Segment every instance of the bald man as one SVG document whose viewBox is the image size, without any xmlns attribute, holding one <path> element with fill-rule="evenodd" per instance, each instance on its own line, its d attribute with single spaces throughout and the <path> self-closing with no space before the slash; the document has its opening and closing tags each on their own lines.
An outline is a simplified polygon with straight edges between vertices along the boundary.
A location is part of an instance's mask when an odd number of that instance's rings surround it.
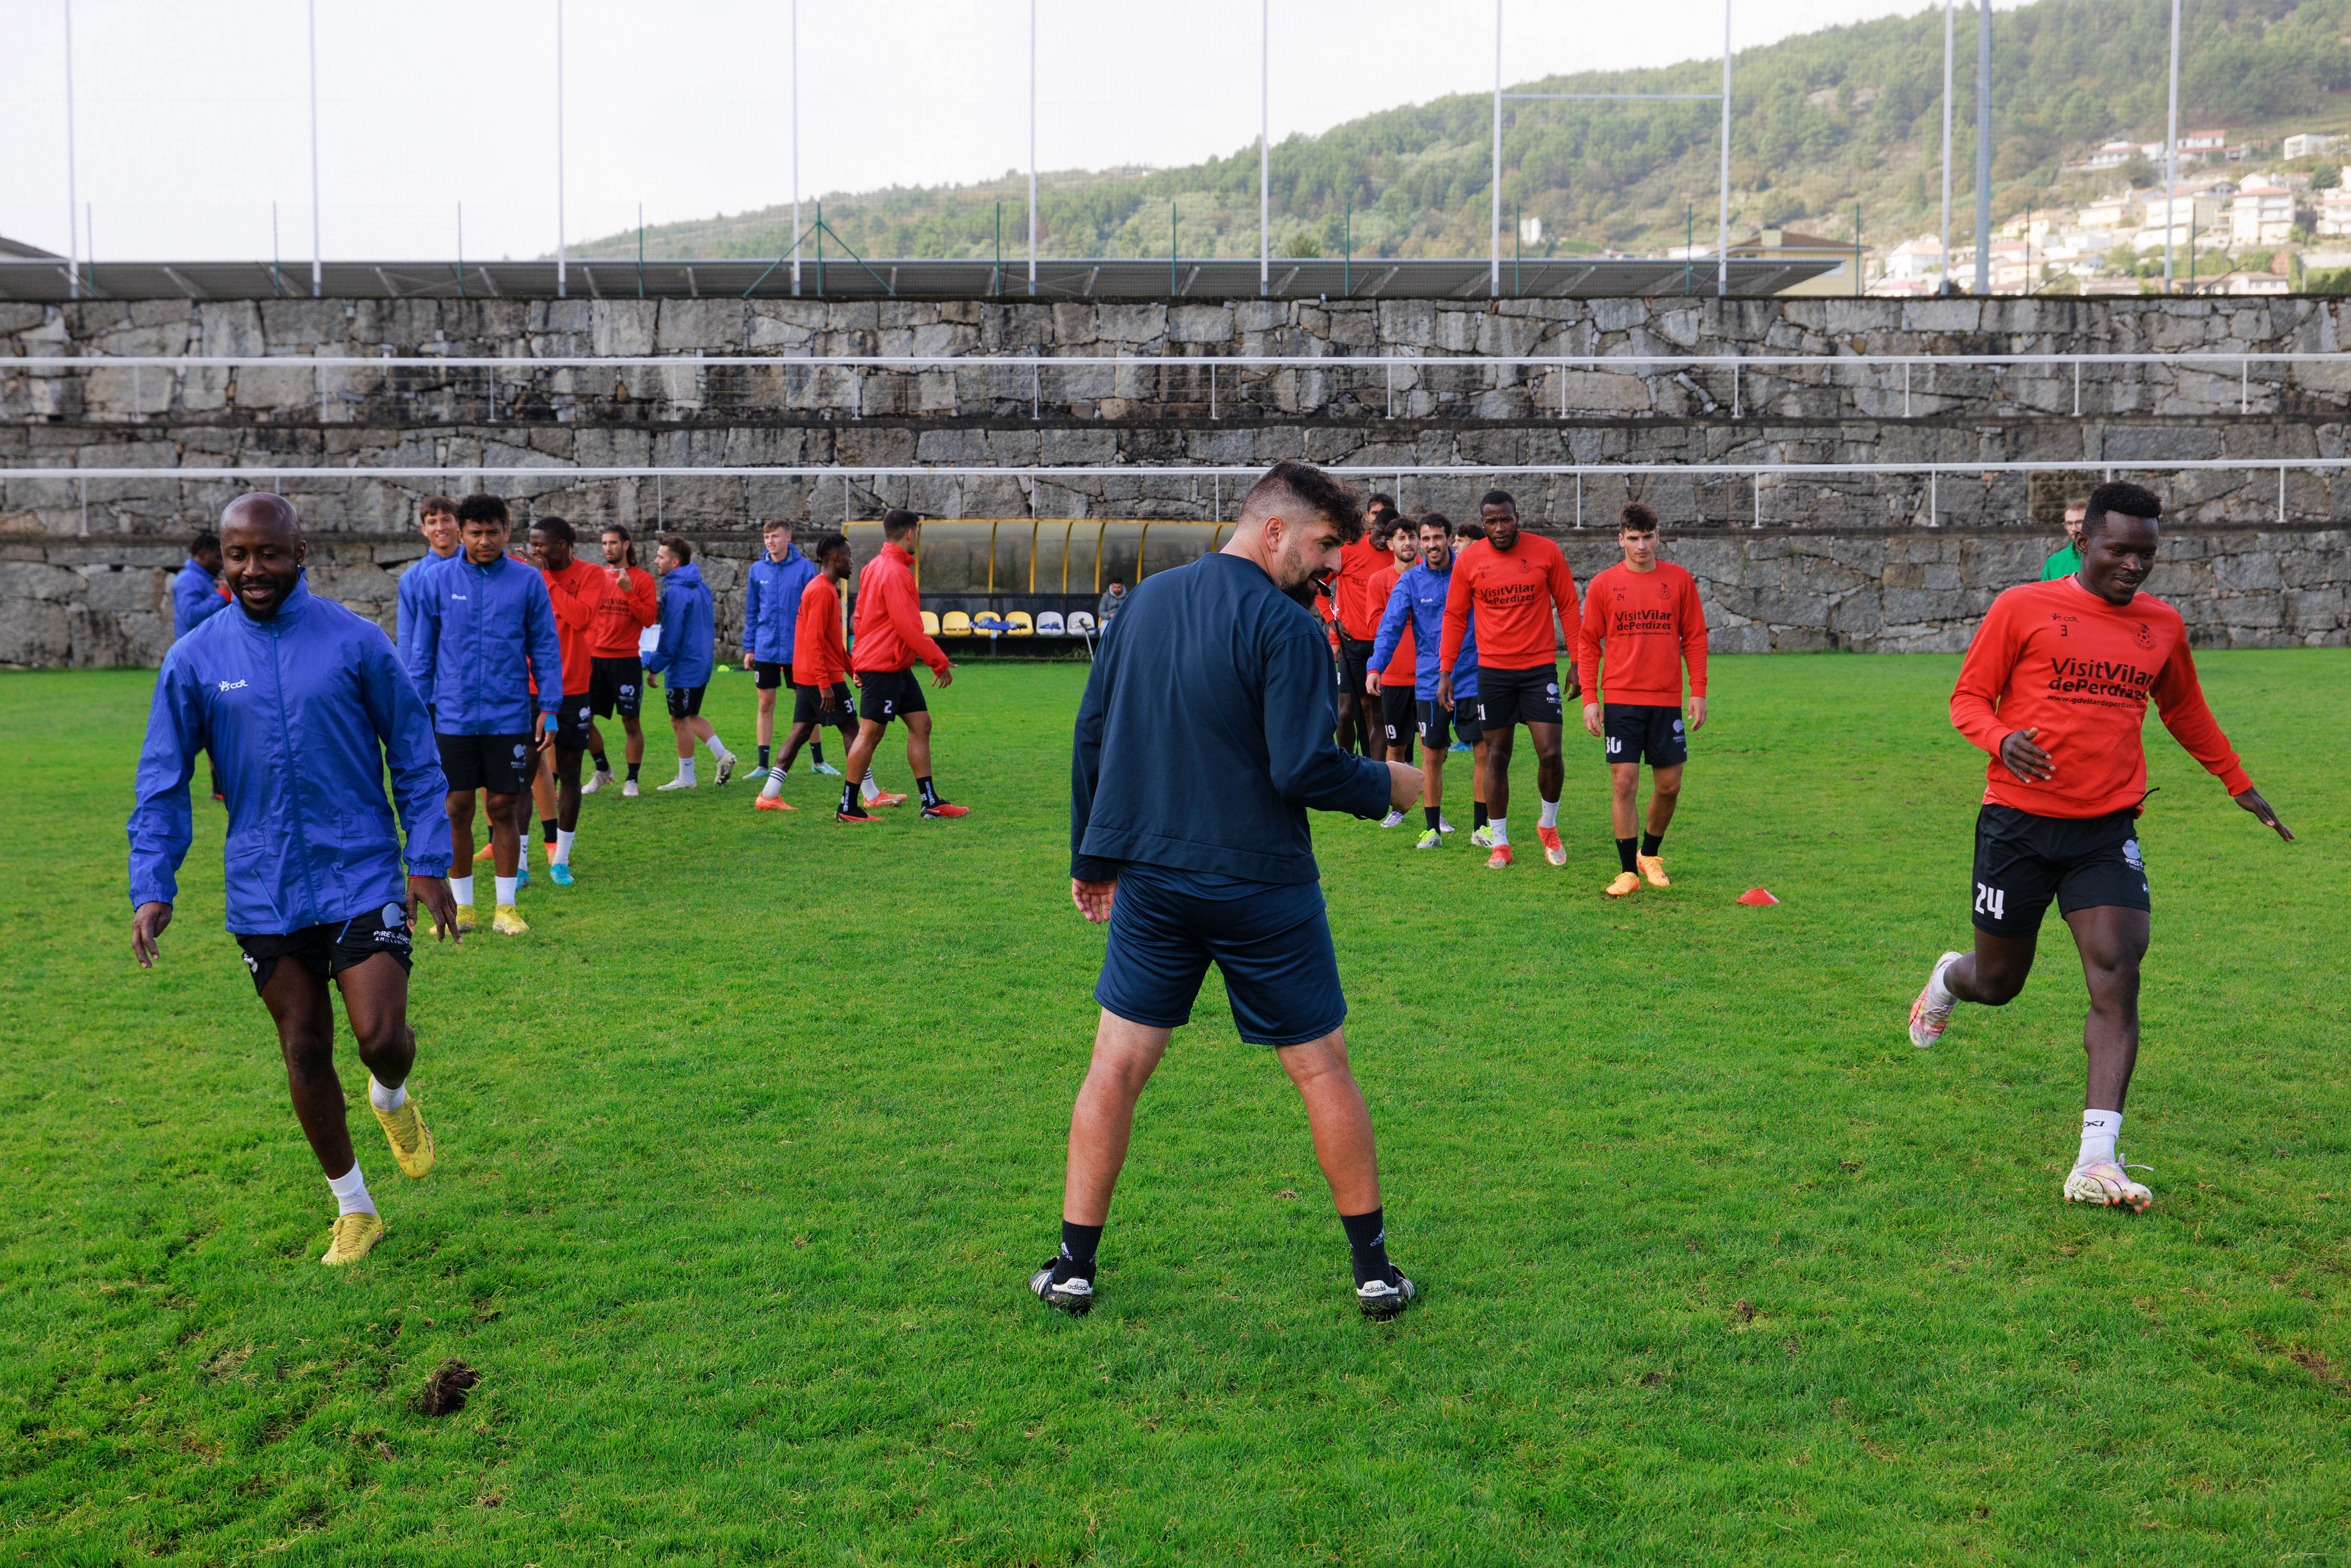
<svg viewBox="0 0 2351 1568">
<path fill-rule="evenodd" d="M 334 1066 L 330 984 L 340 991 L 369 1082 L 368 1099 L 403 1174 L 421 1178 L 434 1167 L 434 1143 L 406 1085 L 416 1051 L 406 1012 L 413 926 L 421 903 L 444 938 L 457 936 L 444 784 L 428 715 L 389 641 L 376 625 L 311 592 L 303 580 L 307 546 L 294 507 L 277 495 L 255 492 L 230 504 L 219 527 L 230 606 L 172 645 L 158 675 L 128 824 L 133 956 L 149 968 L 173 913 L 177 873 L 193 839 L 188 787 L 196 753 L 209 748 L 225 787 L 226 922 L 277 1029 L 295 1112 L 340 1208 L 321 1262 L 342 1267 L 366 1256 L 385 1233 L 349 1137 L 342 1087 Z M 382 780 L 388 772 L 406 837 L 405 856 Z"/>
</svg>

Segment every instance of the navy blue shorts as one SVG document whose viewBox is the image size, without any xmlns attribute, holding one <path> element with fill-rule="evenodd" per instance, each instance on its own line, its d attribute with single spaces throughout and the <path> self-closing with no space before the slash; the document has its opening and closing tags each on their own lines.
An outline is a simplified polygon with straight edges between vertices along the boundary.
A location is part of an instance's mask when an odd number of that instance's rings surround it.
<svg viewBox="0 0 2351 1568">
<path fill-rule="evenodd" d="M 1105 954 L 1095 993 L 1099 1004 L 1119 1017 L 1147 1027 L 1175 1028 L 1189 1021 L 1193 1003 L 1212 960 L 1223 975 L 1238 1037 L 1250 1043 L 1279 1047 L 1301 1044 L 1332 1033 L 1347 1012 L 1320 883 L 1289 885 L 1246 883 L 1131 863 L 1121 866 Z"/>
</svg>

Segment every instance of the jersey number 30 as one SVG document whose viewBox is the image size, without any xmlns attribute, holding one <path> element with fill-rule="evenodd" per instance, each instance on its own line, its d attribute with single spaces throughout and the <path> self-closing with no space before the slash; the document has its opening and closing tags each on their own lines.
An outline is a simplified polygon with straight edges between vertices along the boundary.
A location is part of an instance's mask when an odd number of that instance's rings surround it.
<svg viewBox="0 0 2351 1568">
<path fill-rule="evenodd" d="M 1976 886 L 1974 914 L 1988 915 L 1996 920 L 2005 919 L 2005 894 L 2003 890 L 1979 883 Z"/>
</svg>

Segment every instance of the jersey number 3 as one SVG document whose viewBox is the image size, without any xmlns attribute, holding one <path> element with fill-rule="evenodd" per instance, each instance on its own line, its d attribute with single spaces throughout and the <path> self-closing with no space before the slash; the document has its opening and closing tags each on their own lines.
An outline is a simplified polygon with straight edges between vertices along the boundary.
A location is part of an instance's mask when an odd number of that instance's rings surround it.
<svg viewBox="0 0 2351 1568">
<path fill-rule="evenodd" d="M 1996 920 L 2005 920 L 2005 891 L 1979 883 L 1976 886 L 1974 914 L 1986 915 Z"/>
</svg>

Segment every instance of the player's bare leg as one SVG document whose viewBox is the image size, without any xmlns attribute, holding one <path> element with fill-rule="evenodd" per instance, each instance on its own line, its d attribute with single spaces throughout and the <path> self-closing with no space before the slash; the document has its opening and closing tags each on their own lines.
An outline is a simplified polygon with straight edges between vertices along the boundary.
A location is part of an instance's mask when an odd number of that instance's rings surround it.
<svg viewBox="0 0 2351 1568">
<path fill-rule="evenodd" d="M 1541 808 L 1536 834 L 1548 863 L 1555 867 L 1564 866 L 1567 857 L 1557 830 L 1557 815 L 1563 782 L 1562 728 L 1562 725 L 1531 723 L 1526 727 L 1538 756 L 1537 779 Z"/>
<path fill-rule="evenodd" d="M 2064 1188 L 2067 1199 L 2145 1211 L 2152 1203 L 2152 1191 L 2128 1176 L 2115 1145 L 2138 1046 L 2137 1000 L 2140 966 L 2150 938 L 2151 922 L 2147 912 L 2119 906 L 2092 906 L 2065 915 L 2079 951 L 2091 1004 L 2083 1032 L 2087 1066 L 2081 1147 Z"/>
<path fill-rule="evenodd" d="M 362 1259 L 383 1235 L 382 1227 L 350 1142 L 342 1089 L 332 1061 L 333 1010 L 327 982 L 293 957 L 280 958 L 259 993 L 277 1031 L 293 1109 L 338 1204 L 339 1213 L 323 1262 L 338 1267 Z M 367 961 L 397 969 L 397 964 L 386 955 Z"/>
<path fill-rule="evenodd" d="M 852 786 L 864 778 L 886 728 L 881 721 L 861 717 L 856 734 L 843 764 L 844 784 L 842 805 L 845 809 L 854 799 L 857 792 Z M 871 821 L 871 817 L 861 803 L 855 810 L 842 809 L 836 813 L 841 820 L 852 821 Z"/>
<path fill-rule="evenodd" d="M 1110 1203 L 1129 1147 L 1135 1103 L 1172 1039 L 1172 1030 L 1139 1024 L 1102 1010 L 1089 1071 L 1073 1104 L 1066 1165 L 1063 1219 L 1075 1224 L 1098 1228 L 1105 1223 Z"/>
<path fill-rule="evenodd" d="M 1341 1215 L 1364 1214 L 1381 1207 L 1375 1144 L 1368 1110 L 1348 1064 L 1343 1032 L 1335 1030 L 1331 1034 L 1300 1045 L 1280 1048 L 1274 1054 L 1299 1091 L 1305 1107 L 1318 1160 Z"/>
</svg>

